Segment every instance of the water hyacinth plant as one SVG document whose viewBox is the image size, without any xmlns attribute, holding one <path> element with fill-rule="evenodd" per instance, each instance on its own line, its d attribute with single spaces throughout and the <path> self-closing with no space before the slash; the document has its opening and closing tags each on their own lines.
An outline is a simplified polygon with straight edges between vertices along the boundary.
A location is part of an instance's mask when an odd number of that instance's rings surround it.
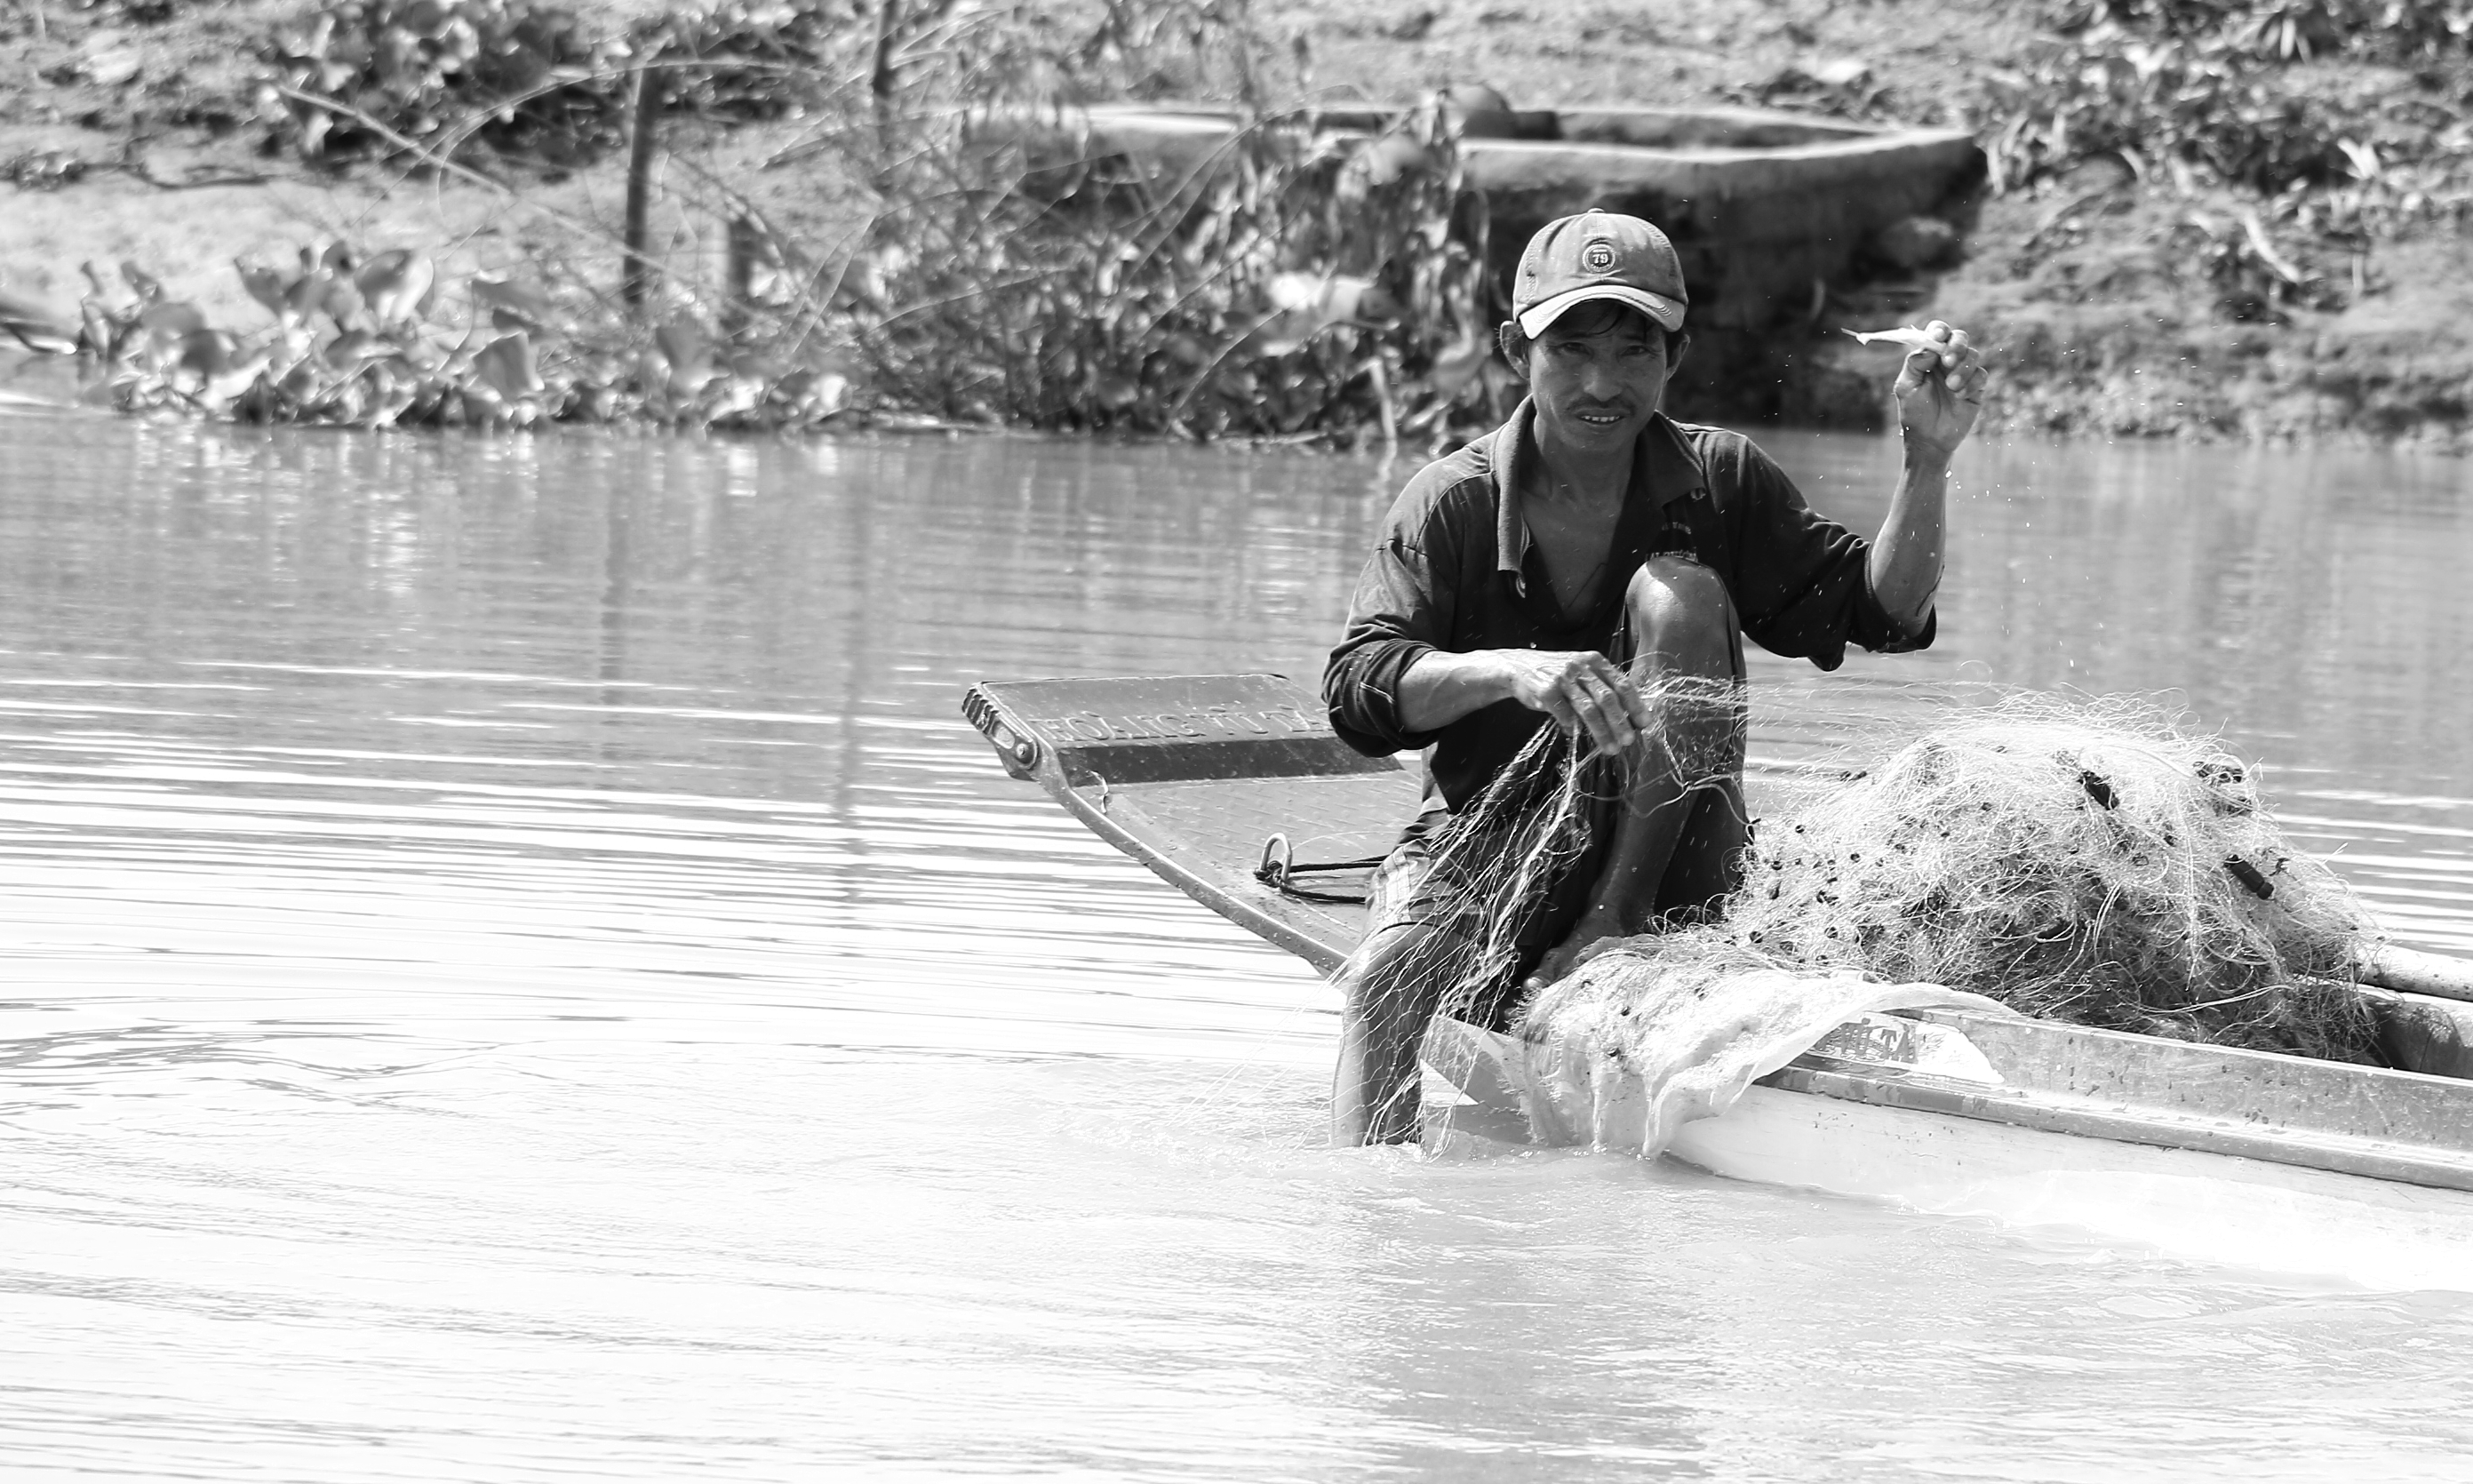
<svg viewBox="0 0 2473 1484">
<path fill-rule="evenodd" d="M 378 427 L 404 425 L 522 427 L 552 420 L 643 420 L 700 427 L 797 427 L 825 422 L 847 406 L 849 379 L 825 366 L 787 368 L 755 353 L 733 354 L 684 315 L 641 333 L 630 332 L 593 305 L 575 306 L 533 284 L 477 275 L 464 283 L 461 305 L 444 304 L 431 260 L 398 249 L 359 262 L 344 246 L 330 243 L 285 268 L 240 264 L 244 287 L 276 320 L 272 328 L 244 333 L 208 325 L 196 306 L 165 298 L 158 283 L 134 264 L 123 264 L 117 284 L 89 265 L 90 291 L 83 305 L 82 349 L 97 366 L 86 399 L 127 412 L 176 410 L 246 421 Z"/>
</svg>

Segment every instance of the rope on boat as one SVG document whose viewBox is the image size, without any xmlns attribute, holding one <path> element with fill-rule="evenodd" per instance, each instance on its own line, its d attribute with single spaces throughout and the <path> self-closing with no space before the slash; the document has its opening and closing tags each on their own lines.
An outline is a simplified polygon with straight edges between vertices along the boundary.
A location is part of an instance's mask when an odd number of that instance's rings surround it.
<svg viewBox="0 0 2473 1484">
<path fill-rule="evenodd" d="M 1378 856 L 1344 862 L 1294 862 L 1292 847 L 1285 833 L 1275 832 L 1266 839 L 1253 874 L 1258 881 L 1291 898 L 1318 903 L 1350 905 L 1366 903 L 1367 894 L 1318 891 L 1295 883 L 1294 877 L 1301 875 L 1369 870 L 1381 865 L 1386 857 Z"/>
</svg>

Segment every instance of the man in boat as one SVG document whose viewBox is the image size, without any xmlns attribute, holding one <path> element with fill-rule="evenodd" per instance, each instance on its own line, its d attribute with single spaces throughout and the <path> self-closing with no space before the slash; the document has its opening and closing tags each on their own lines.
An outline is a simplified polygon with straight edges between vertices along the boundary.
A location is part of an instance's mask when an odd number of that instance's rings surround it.
<svg viewBox="0 0 2473 1484">
<path fill-rule="evenodd" d="M 1337 734 L 1366 754 L 1427 750 L 1426 806 L 1376 876 L 1369 937 L 1349 967 L 1333 1130 L 1343 1143 L 1393 1141 L 1415 1137 L 1417 1046 L 1442 988 L 1423 966 L 1481 932 L 1457 883 L 1437 879 L 1428 843 L 1549 721 L 1624 761 L 1620 797 L 1597 805 L 1581 856 L 1524 922 L 1512 982 L 1552 982 L 1593 943 L 1709 913 L 1735 885 L 1749 829 L 1741 793 L 1742 638 L 1834 670 L 1850 640 L 1877 653 L 1920 650 L 1933 640 L 1949 462 L 1975 423 L 1987 373 L 1966 334 L 1934 321 L 1909 353 L 1895 380 L 1905 459 L 1885 522 L 1870 543 L 1811 510 L 1787 475 L 1744 436 L 1666 418 L 1661 397 L 1687 349 L 1687 290 L 1673 247 L 1650 223 L 1595 210 L 1550 223 L 1525 248 L 1498 344 L 1529 394 L 1501 429 L 1425 467 L 1409 481 L 1381 529 L 1325 675 L 1324 695 Z"/>
</svg>

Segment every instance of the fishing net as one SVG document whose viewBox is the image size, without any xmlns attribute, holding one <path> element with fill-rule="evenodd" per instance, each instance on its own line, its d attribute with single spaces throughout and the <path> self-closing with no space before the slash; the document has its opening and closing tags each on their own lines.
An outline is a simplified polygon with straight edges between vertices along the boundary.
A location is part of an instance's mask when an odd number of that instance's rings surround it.
<svg viewBox="0 0 2473 1484">
<path fill-rule="evenodd" d="M 1766 803 L 1741 882 L 1715 920 L 1609 943 L 1575 972 L 1530 996 L 1514 1019 L 1525 1037 L 1576 1036 L 1621 1058 L 1673 1031 L 1666 1003 L 1720 996 L 1729 978 L 1773 971 L 1934 984 L 1988 995 L 2029 1015 L 2121 1030 L 2354 1062 L 2382 1063 L 2372 1013 L 2348 983 L 2355 945 L 2373 929 L 2338 876 L 2289 842 L 2262 805 L 2253 773 L 2215 741 L 2189 735 L 2144 704 L 2012 696 L 1960 712 L 1899 748 L 1846 746 L 1804 765 Z M 1518 913 L 1542 883 L 1581 856 L 1580 831 L 1620 782 L 1614 766 L 1549 731 L 1452 828 L 1473 905 Z M 1500 995 L 1513 940 L 1497 927 L 1480 951 L 1438 962 L 1444 1014 Z M 1657 708 L 1724 704 L 1666 686 Z"/>
<path fill-rule="evenodd" d="M 1407 982 L 1439 987 L 1431 1004 L 1443 1014 L 1480 1025 L 1501 1022 L 1555 926 L 1548 917 L 1579 873 L 1595 871 L 1592 844 L 1602 841 L 1625 786 L 1621 761 L 1591 752 L 1584 742 L 1547 726 L 1497 775 L 1483 794 L 1429 840 L 1425 862 L 1407 876 L 1379 873 L 1369 903 L 1376 922 L 1405 914 L 1440 928 L 1423 935 L 1388 970 Z M 1683 678 L 1659 686 L 1641 746 L 1645 764 L 1696 786 L 1732 778 L 1742 758 L 1743 689 L 1738 682 Z M 1363 971 L 1361 959 L 1343 974 Z"/>
</svg>

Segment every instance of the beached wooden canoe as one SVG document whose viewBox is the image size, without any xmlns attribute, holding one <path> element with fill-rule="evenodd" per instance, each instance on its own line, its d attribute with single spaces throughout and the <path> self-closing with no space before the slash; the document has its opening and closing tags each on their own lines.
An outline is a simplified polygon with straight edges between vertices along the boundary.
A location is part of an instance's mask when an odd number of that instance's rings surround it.
<svg viewBox="0 0 2473 1484">
<path fill-rule="evenodd" d="M 1669 1152 L 1718 1174 L 2026 1224 L 2072 1228 L 2188 1257 L 2387 1286 L 2473 1289 L 2473 1079 L 2201 1045 L 1959 1008 L 1864 1016 L 1833 1030 L 1755 1083 L 1724 1114 L 1686 1125 Z M 1394 759 L 1361 757 L 1331 732 L 1316 696 L 1285 677 L 1253 675 L 987 683 L 969 692 L 964 710 L 1014 777 L 1037 782 L 1088 827 L 1201 902 L 1329 973 L 1363 932 L 1362 863 L 1382 855 L 1416 804 L 1419 778 Z M 1443 1020 L 1425 1042 L 1424 1143 L 1438 1155 L 1587 1140 L 1567 1111 L 1604 1093 L 1608 1068 L 1583 1046 L 1534 1043 Z M 2380 993 L 2400 1063 L 2473 1071 L 2473 1006 L 2419 995 Z M 2447 970 L 2421 965 L 2440 990 Z"/>
<path fill-rule="evenodd" d="M 1663 226 L 1678 249 L 1692 292 L 1694 328 L 1756 331 L 1811 321 L 1827 292 L 1880 278 L 1910 278 L 1937 253 L 1951 254 L 1986 173 L 1982 155 L 1966 131 L 1881 127 L 1767 109 L 1612 106 L 1501 113 L 1500 127 L 1461 140 L 1461 185 L 1483 197 L 1496 272 L 1507 283 L 1522 247 L 1538 227 L 1560 216 L 1595 207 L 1641 215 Z M 1013 137 L 1044 163 L 1114 157 L 1128 160 L 1164 180 L 1186 179 L 1214 168 L 1241 126 L 1234 110 L 1188 104 L 1106 105 L 982 120 L 982 136 Z M 1392 125 L 1400 109 L 1357 107 L 1318 109 L 1311 125 L 1328 135 L 1374 137 Z"/>
</svg>

